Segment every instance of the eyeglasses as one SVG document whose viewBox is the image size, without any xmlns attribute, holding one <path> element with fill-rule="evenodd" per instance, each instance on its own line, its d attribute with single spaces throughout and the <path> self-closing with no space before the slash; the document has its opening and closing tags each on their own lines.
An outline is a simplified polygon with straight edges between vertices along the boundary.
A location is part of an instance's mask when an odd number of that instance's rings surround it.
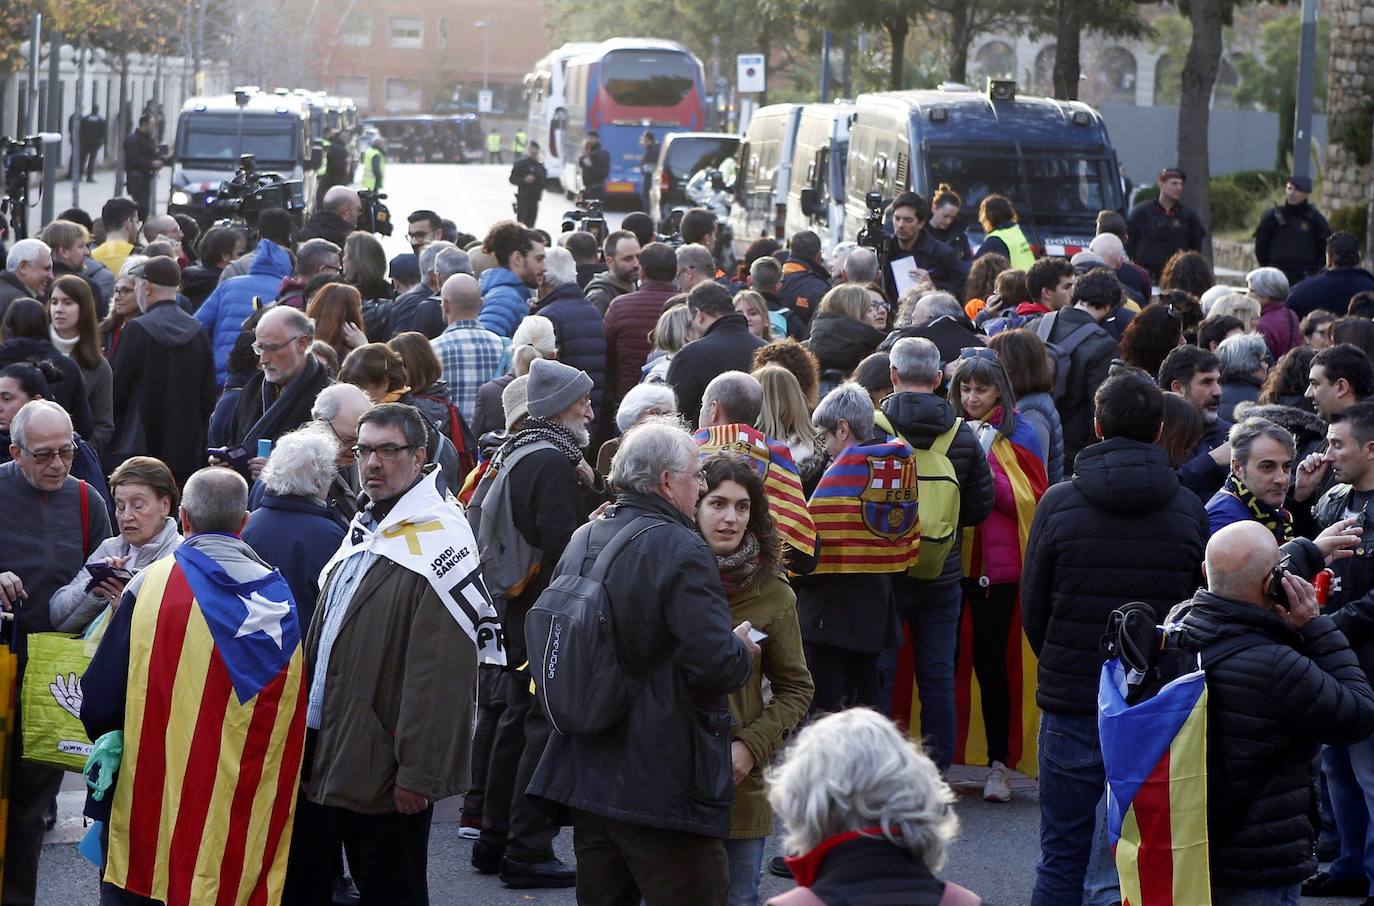
<svg viewBox="0 0 1374 906">
<path fill-rule="evenodd" d="M 27 448 L 22 448 L 25 453 L 41 465 L 46 465 L 52 461 L 55 456 L 67 462 L 73 461 L 76 450 L 75 445 L 66 445 L 56 450 L 35 451 Z"/>
<path fill-rule="evenodd" d="M 996 363 L 1001 361 L 995 350 L 987 347 L 965 347 L 960 350 L 959 359 L 980 359 Z"/>
<path fill-rule="evenodd" d="M 357 436 L 346 438 L 338 432 L 331 421 L 323 420 L 324 423 L 334 435 L 344 449 L 352 450 L 357 442 Z"/>
<path fill-rule="evenodd" d="M 358 444 L 351 448 L 353 453 L 360 461 L 364 461 L 375 453 L 382 462 L 391 462 L 396 460 L 402 452 L 415 449 L 415 445 L 407 445 L 385 444 L 377 446 Z"/>
<path fill-rule="evenodd" d="M 672 473 L 689 479 L 693 479 L 700 484 L 707 484 L 707 476 L 704 469 L 700 469 L 695 471 L 675 471 Z"/>
<path fill-rule="evenodd" d="M 134 286 L 125 287 L 116 286 L 113 290 L 113 295 L 120 296 L 135 293 Z"/>
<path fill-rule="evenodd" d="M 251 346 L 253 353 L 260 356 L 266 354 L 270 354 L 275 353 L 289 346 L 297 340 L 303 338 L 305 335 L 297 335 L 283 342 L 274 344 L 263 344 L 255 341 Z"/>
<path fill-rule="evenodd" d="M 424 231 L 420 232 L 409 232 L 408 235 L 411 241 L 427 241 L 431 236 L 433 231 Z"/>
</svg>

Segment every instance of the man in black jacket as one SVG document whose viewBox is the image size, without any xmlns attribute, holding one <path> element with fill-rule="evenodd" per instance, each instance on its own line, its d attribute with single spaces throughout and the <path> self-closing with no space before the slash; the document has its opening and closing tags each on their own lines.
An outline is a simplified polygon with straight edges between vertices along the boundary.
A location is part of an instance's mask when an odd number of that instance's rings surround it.
<svg viewBox="0 0 1374 906">
<path fill-rule="evenodd" d="M 599 133 L 594 130 L 587 132 L 581 155 L 578 160 L 583 185 L 582 196 L 584 200 L 601 199 L 604 195 L 606 182 L 610 174 L 611 162 L 609 153 L 600 143 Z"/>
<path fill-rule="evenodd" d="M 955 747 L 956 719 L 954 677 L 963 570 L 959 543 L 952 544 L 939 577 L 923 581 L 899 576 L 894 582 L 899 611 L 909 628 L 913 644 L 915 673 L 921 704 L 921 731 L 934 761 L 943 771 L 949 767 Z M 893 429 L 913 448 L 929 449 L 957 424 L 951 404 L 934 392 L 943 380 L 940 351 L 929 339 L 912 337 L 899 340 L 889 352 L 893 393 L 883 401 L 882 412 Z M 971 427 L 960 423 L 948 445 L 948 456 L 959 481 L 958 527 L 980 524 L 993 511 L 994 487 L 986 457 Z"/>
<path fill-rule="evenodd" d="M 150 114 L 146 113 L 140 117 L 138 127 L 124 141 L 124 152 L 128 193 L 138 206 L 139 220 L 146 220 L 149 214 L 155 174 L 163 165 L 154 137 L 154 120 Z"/>
<path fill-rule="evenodd" d="M 1158 179 L 1159 197 L 1139 203 L 1129 212 L 1126 250 L 1131 260 L 1148 270 L 1153 280 L 1157 283 L 1164 266 L 1177 251 L 1200 251 L 1207 232 L 1196 212 L 1182 204 L 1180 200 L 1186 177 L 1183 171 L 1176 168 L 1166 168 L 1160 172 Z"/>
<path fill-rule="evenodd" d="M 1054 399 L 1063 427 L 1064 462 L 1066 474 L 1079 452 L 1094 441 L 1092 406 L 1094 395 L 1107 377 L 1118 347 L 1115 339 L 1101 325 L 1121 300 L 1121 286 L 1112 273 L 1101 270 L 1084 275 L 1073 286 L 1070 306 L 1045 315 L 1035 326 L 1036 334 L 1048 344 L 1054 344 L 1070 354 L 1065 394 Z"/>
<path fill-rule="evenodd" d="M 516 219 L 527 227 L 534 228 L 536 223 L 539 205 L 547 179 L 546 169 L 541 160 L 541 150 L 538 142 L 530 142 L 527 146 L 527 153 L 515 161 L 508 181 L 516 187 Z"/>
<path fill-rule="evenodd" d="M 320 210 L 312 214 L 300 233 L 300 241 L 316 238 L 327 239 L 341 249 L 345 246 L 348 236 L 356 229 L 361 210 L 361 201 L 357 192 L 345 185 L 338 185 L 329 189 L 324 195 Z"/>
<path fill-rule="evenodd" d="M 1352 297 L 1359 292 L 1374 291 L 1374 274 L 1360 266 L 1361 257 L 1359 240 L 1349 232 L 1339 232 L 1332 235 L 1326 245 L 1326 268 L 1293 287 L 1286 304 L 1301 320 L 1317 308 L 1334 312 L 1338 317 L 1346 314 Z"/>
<path fill-rule="evenodd" d="M 1273 602 L 1273 572 L 1280 564 L 1281 551 L 1271 532 L 1255 521 L 1246 521 L 1222 528 L 1207 545 L 1205 569 L 1208 589 L 1199 591 L 1173 615 L 1181 616 L 1183 648 L 1201 653 L 1208 689 L 1208 829 L 1212 904 L 1297 903 L 1300 883 L 1316 869 L 1312 821 L 1316 806 L 1311 765 L 1320 745 L 1352 745 L 1374 734 L 1374 694 L 1337 621 L 1320 615 L 1313 586 L 1286 569 L 1281 575 L 1283 604 Z M 1281 552 L 1319 568 L 1322 556 L 1309 541 L 1286 544 Z M 1208 647 L 1232 639 L 1247 639 L 1249 646 L 1209 664 Z M 1363 851 L 1363 839 L 1351 842 L 1355 852 Z M 1317 895 L 1338 895 L 1325 889 Z"/>
<path fill-rule="evenodd" d="M 1164 397 L 1153 381 L 1138 372 L 1127 371 L 1110 377 L 1096 392 L 1094 428 L 1102 442 L 1086 447 L 1077 459 L 1073 478 L 1049 488 L 1037 508 L 1023 562 L 1021 605 L 1025 633 L 1039 660 L 1037 702 L 1042 712 L 1039 736 L 1041 848 L 1032 906 L 1056 906 L 1081 902 L 1094 836 L 1094 825 L 1105 782 L 1097 724 L 1097 691 L 1101 663 L 1099 644 L 1111 611 L 1126 603 L 1141 600 L 1154 608 L 1158 620 L 1195 590 L 1209 530 L 1203 502 L 1181 485 L 1162 447 L 1155 443 L 1162 429 Z"/>
<path fill-rule="evenodd" d="M 1190 344 L 1171 350 L 1161 365 L 1157 380 L 1161 389 L 1178 394 L 1194 408 L 1202 418 L 1204 431 L 1192 454 L 1178 471 L 1180 481 L 1205 503 L 1220 487 L 1229 469 L 1231 453 L 1228 437 L 1232 422 L 1220 417 L 1219 411 L 1222 392 L 1220 380 L 1220 360 L 1215 354 Z"/>
<path fill-rule="evenodd" d="M 961 298 L 967 273 L 955 250 L 927 233 L 923 228 L 932 215 L 929 204 L 920 194 L 909 192 L 897 197 L 892 206 L 893 236 L 887 239 L 884 250 L 886 265 L 885 284 L 890 301 L 897 302 L 906 288 L 918 280 L 920 271 L 926 271 L 935 287 Z"/>
<path fill-rule="evenodd" d="M 817 234 L 809 230 L 803 230 L 793 235 L 789 243 L 789 253 L 786 264 L 782 267 L 782 282 L 777 295 L 782 307 L 790 310 L 806 326 L 818 308 L 821 300 L 831 287 L 831 277 L 822 262 L 821 242 Z M 804 333 L 797 338 L 805 339 Z"/>
<path fill-rule="evenodd" d="M 1321 270 L 1324 264 L 1326 244 L 1331 235 L 1331 229 L 1327 220 L 1308 200 L 1313 186 L 1309 177 L 1294 175 L 1287 180 L 1284 203 L 1269 208 L 1262 217 L 1254 235 L 1256 260 L 1262 266 L 1273 266 L 1283 271 L 1291 286 Z"/>
<path fill-rule="evenodd" d="M 748 640 L 749 622 L 733 625 L 714 556 L 695 529 L 696 504 L 703 487 L 698 449 L 688 433 L 664 423 L 647 422 L 625 434 L 610 476 L 619 492 L 615 509 L 577 531 L 589 533 L 588 554 L 599 552 L 622 526 L 645 514 L 656 523 L 633 538 L 612 562 L 604 582 L 620 660 L 627 675 L 641 678 L 642 688 L 618 723 L 597 734 L 552 734 L 526 794 L 571 820 L 577 857 L 577 900 L 586 903 L 718 904 L 726 902 L 729 872 L 722 838 L 728 836 L 734 795 L 727 696 L 749 678 L 758 646 Z M 555 575 L 585 571 L 582 559 L 559 561 Z"/>
<path fill-rule="evenodd" d="M 675 391 L 680 412 L 687 424 L 697 424 L 703 391 L 713 378 L 726 371 L 752 372 L 753 351 L 767 344 L 763 340 L 749 332 L 746 317 L 734 310 L 730 292 L 715 281 L 707 281 L 692 288 L 687 299 L 688 310 L 698 339 L 686 345 L 674 355 L 667 374 L 667 382 Z"/>
</svg>

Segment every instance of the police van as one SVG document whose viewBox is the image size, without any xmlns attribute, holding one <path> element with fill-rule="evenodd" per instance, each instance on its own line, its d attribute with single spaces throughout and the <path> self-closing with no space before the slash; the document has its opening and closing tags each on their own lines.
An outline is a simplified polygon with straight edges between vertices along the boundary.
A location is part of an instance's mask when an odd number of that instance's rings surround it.
<svg viewBox="0 0 1374 906">
<path fill-rule="evenodd" d="M 239 89 L 230 95 L 190 98 L 184 103 L 178 118 L 172 165 L 172 189 L 167 212 L 189 214 L 204 228 L 225 215 L 213 207 L 221 183 L 232 178 L 244 153 L 254 156 L 258 170 L 276 172 L 292 183 L 293 207 L 302 212 L 313 208 L 316 173 L 323 161 L 323 151 L 315 145 L 311 129 L 311 107 L 306 98 L 296 95 L 265 94 L 251 89 Z"/>
<path fill-rule="evenodd" d="M 851 126 L 856 116 L 855 106 L 851 103 L 807 104 L 802 108 L 797 128 L 787 194 L 785 232 L 788 237 L 802 230 L 811 230 L 821 238 L 822 247 L 827 253 L 844 240 L 845 187 Z"/>
<path fill-rule="evenodd" d="M 794 147 L 803 104 L 777 104 L 763 107 L 754 112 L 740 146 L 734 196 L 730 217 L 730 224 L 736 255 L 742 259 L 751 243 L 762 236 L 782 240 L 786 234 L 788 193 L 791 180 Z"/>
<path fill-rule="evenodd" d="M 844 208 L 845 236 L 853 239 L 871 215 L 865 197 L 878 192 L 886 205 L 902 192 L 916 191 L 929 200 L 935 188 L 946 182 L 960 194 L 965 204 L 960 215 L 975 251 L 984 237 L 976 216 L 980 202 L 989 194 L 1001 194 L 1013 202 L 1022 228 L 1036 255 L 1070 256 L 1086 247 L 1095 234 L 1096 216 L 1103 208 L 1125 212 L 1117 160 L 1101 115 L 1087 104 L 1039 97 L 1018 97 L 1015 82 L 989 79 L 987 91 L 979 94 L 966 86 L 947 83 L 936 89 L 861 94 L 856 101 L 856 118 L 851 128 Z"/>
</svg>

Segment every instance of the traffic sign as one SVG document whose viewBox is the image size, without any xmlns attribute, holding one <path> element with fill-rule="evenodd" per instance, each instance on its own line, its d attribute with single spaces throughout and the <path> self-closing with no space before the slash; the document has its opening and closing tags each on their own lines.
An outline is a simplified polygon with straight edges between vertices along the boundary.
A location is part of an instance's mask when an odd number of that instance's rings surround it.
<svg viewBox="0 0 1374 906">
<path fill-rule="evenodd" d="M 480 113 L 492 113 L 493 93 L 489 90 L 480 90 L 478 93 L 478 109 Z"/>
<path fill-rule="evenodd" d="M 766 67 L 764 54 L 740 54 L 737 58 L 737 91 L 741 93 L 751 93 L 762 92 L 766 90 Z"/>
</svg>

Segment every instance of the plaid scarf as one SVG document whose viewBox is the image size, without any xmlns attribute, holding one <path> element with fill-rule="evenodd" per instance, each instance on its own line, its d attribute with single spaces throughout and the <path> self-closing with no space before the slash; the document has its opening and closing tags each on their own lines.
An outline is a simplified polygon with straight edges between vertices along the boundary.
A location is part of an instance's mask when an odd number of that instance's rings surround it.
<svg viewBox="0 0 1374 906">
<path fill-rule="evenodd" d="M 722 586 L 728 599 L 753 586 L 760 574 L 762 567 L 762 559 L 759 541 L 752 532 L 746 532 L 740 546 L 732 553 L 726 556 L 716 555 Z"/>
<path fill-rule="evenodd" d="M 1285 509 L 1272 507 L 1257 498 L 1238 476 L 1233 473 L 1228 475 L 1221 489 L 1230 494 L 1244 504 L 1254 519 L 1272 532 L 1280 545 L 1295 538 L 1292 515 Z"/>
<path fill-rule="evenodd" d="M 518 433 L 508 438 L 493 457 L 489 471 L 493 473 L 500 471 L 506 457 L 516 450 L 533 443 L 544 442 L 551 444 L 575 466 L 582 460 L 582 453 L 571 431 L 565 427 L 547 419 L 529 416 L 525 420 L 523 429 Z"/>
</svg>

